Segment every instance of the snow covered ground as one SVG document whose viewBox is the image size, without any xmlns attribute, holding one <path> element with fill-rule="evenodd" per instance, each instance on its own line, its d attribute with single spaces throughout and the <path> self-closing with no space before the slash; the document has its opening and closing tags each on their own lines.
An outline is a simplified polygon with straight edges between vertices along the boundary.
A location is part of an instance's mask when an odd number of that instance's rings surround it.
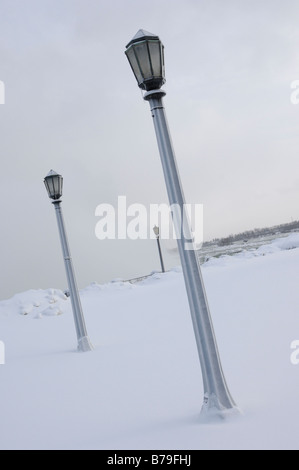
<svg viewBox="0 0 299 470">
<path fill-rule="evenodd" d="M 0 365 L 0 449 L 298 449 L 299 393 L 299 367 L 291 364 L 291 342 L 299 338 L 299 234 L 293 234 L 255 250 L 209 260 L 202 269 L 224 370 L 231 393 L 244 413 L 240 417 L 218 423 L 200 424 L 198 419 L 203 397 L 201 374 L 182 274 L 179 268 L 164 274 L 154 274 L 144 281 L 134 284 L 117 281 L 103 285 L 93 284 L 80 292 L 88 331 L 95 350 L 89 353 L 75 353 L 76 341 L 70 302 L 59 289 L 33 290 L 16 295 L 11 299 L 0 302 L 0 338 L 5 344 L 5 365 Z"/>
</svg>

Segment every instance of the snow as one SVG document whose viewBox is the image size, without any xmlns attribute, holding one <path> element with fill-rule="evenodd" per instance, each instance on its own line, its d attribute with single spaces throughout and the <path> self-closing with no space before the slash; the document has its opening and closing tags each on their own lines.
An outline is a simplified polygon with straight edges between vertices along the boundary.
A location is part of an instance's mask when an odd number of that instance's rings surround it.
<svg viewBox="0 0 299 470">
<path fill-rule="evenodd" d="M 203 394 L 200 369 L 181 269 L 177 268 L 164 274 L 154 273 L 148 278 L 133 284 L 118 279 L 103 285 L 95 283 L 80 291 L 88 332 L 94 347 L 94 352 L 76 353 L 76 337 L 70 301 L 60 289 L 30 290 L 0 303 L 0 339 L 5 345 L 5 365 L 0 365 L 1 390 L 0 413 L 0 449 L 234 449 L 298 449 L 299 387 L 299 367 L 291 364 L 291 343 L 299 338 L 299 234 L 292 234 L 255 250 L 209 260 L 202 269 L 225 375 L 232 394 L 243 414 L 223 422 L 199 423 Z"/>
<path fill-rule="evenodd" d="M 257 257 L 258 256 L 263 256 L 267 254 L 270 254 L 285 250 L 290 250 L 299 247 L 299 233 L 294 233 L 287 236 L 275 239 L 270 243 L 260 245 L 262 246 L 247 249 L 243 243 L 242 247 L 243 249 L 239 252 L 235 253 L 233 257 L 229 255 L 225 254 L 220 256 L 215 257 L 211 257 L 205 264 L 207 266 L 214 265 L 226 265 L 226 260 L 230 264 L 232 261 L 235 262 L 240 259 Z"/>
</svg>

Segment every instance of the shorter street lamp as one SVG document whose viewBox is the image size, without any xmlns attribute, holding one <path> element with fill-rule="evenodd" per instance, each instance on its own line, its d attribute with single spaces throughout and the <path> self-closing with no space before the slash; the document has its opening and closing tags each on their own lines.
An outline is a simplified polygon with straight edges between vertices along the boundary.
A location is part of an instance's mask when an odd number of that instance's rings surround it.
<svg viewBox="0 0 299 470">
<path fill-rule="evenodd" d="M 159 254 L 161 266 L 161 269 L 164 274 L 165 271 L 164 264 L 162 254 L 160 243 L 160 236 L 159 227 L 154 225 L 153 230 L 156 236 L 158 247 Z"/>
<path fill-rule="evenodd" d="M 67 238 L 61 206 L 61 202 L 63 182 L 62 176 L 51 170 L 45 178 L 44 183 L 50 199 L 52 198 L 55 209 L 57 220 L 60 238 L 64 260 L 69 290 L 69 294 L 71 301 L 77 336 L 78 342 L 78 351 L 85 352 L 93 349 L 87 333 L 80 299 L 71 258 L 69 246 Z"/>
</svg>

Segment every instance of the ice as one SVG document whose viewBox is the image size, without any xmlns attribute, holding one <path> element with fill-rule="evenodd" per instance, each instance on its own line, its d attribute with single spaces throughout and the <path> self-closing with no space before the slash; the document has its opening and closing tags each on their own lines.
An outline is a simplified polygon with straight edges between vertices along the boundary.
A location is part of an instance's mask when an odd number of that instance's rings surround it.
<svg viewBox="0 0 299 470">
<path fill-rule="evenodd" d="M 272 254 L 281 251 L 294 249 L 299 247 L 299 233 L 294 233 L 287 236 L 275 239 L 271 243 L 263 244 L 255 248 L 250 247 L 248 250 L 247 245 L 240 245 L 239 247 L 240 251 L 235 252 L 232 250 L 231 254 L 225 254 L 225 251 L 229 252 L 232 247 L 222 248 L 224 254 L 215 256 L 211 255 L 211 257 L 203 264 L 206 266 L 226 266 L 241 259 L 248 259 L 260 256 L 264 256 L 267 254 Z"/>
</svg>

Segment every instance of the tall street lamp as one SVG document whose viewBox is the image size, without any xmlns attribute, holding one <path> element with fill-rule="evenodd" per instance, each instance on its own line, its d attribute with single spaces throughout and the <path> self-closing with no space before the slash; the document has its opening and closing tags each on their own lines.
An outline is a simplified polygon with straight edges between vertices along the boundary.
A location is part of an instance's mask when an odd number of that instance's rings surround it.
<svg viewBox="0 0 299 470">
<path fill-rule="evenodd" d="M 125 53 L 128 59 L 140 89 L 145 90 L 144 98 L 150 105 L 166 184 L 170 205 L 178 205 L 180 213 L 180 221 L 184 220 L 184 228 L 179 222 L 175 213 L 174 222 L 177 232 L 177 241 L 193 324 L 202 373 L 204 390 L 204 397 L 201 415 L 217 415 L 223 417 L 238 410 L 226 383 L 222 368 L 206 295 L 199 262 L 194 245 L 191 250 L 186 248 L 192 238 L 183 192 L 167 122 L 162 98 L 167 94 L 161 88 L 165 82 L 164 47 L 158 36 L 141 29 L 127 45 Z"/>
<path fill-rule="evenodd" d="M 157 240 L 158 249 L 160 261 L 162 273 L 163 272 L 164 274 L 165 270 L 164 265 L 161 248 L 160 241 L 160 233 L 159 228 L 158 226 L 154 226 L 153 229 L 154 232 Z"/>
<path fill-rule="evenodd" d="M 55 209 L 57 220 L 60 238 L 64 260 L 67 278 L 73 313 L 77 337 L 78 343 L 78 350 L 83 352 L 90 351 L 93 349 L 87 333 L 80 299 L 74 271 L 68 242 L 65 227 L 61 206 L 61 202 L 63 182 L 62 176 L 51 170 L 45 178 L 44 183 L 49 196 L 53 201 Z"/>
</svg>

